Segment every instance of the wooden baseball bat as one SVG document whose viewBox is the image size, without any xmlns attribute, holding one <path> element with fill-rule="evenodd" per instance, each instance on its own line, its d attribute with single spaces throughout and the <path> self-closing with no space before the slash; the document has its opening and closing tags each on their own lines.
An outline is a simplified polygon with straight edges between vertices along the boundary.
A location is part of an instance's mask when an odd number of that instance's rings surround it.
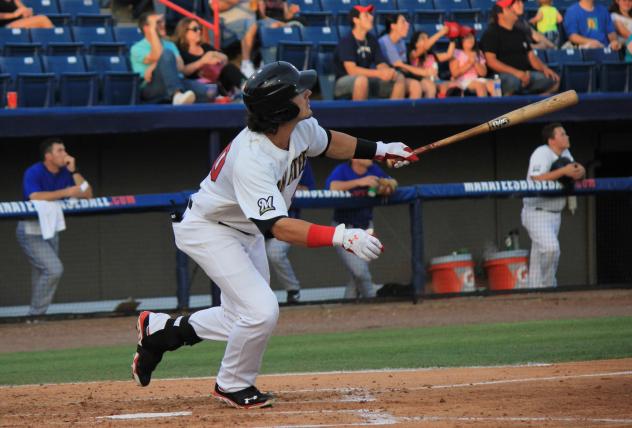
<svg viewBox="0 0 632 428">
<path fill-rule="evenodd" d="M 527 121 L 574 105 L 578 103 L 578 96 L 574 89 L 554 95 L 545 99 L 525 106 L 500 116 L 489 121 L 454 135 L 418 148 L 413 151 L 415 154 L 419 154 L 482 134 L 513 126 Z"/>
</svg>

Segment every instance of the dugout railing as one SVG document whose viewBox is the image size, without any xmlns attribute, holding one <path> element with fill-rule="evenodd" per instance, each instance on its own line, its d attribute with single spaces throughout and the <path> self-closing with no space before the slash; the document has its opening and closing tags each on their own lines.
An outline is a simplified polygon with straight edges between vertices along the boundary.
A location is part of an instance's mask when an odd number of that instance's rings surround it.
<svg viewBox="0 0 632 428">
<path fill-rule="evenodd" d="M 564 214 L 560 239 L 562 251 L 560 286 L 581 285 L 615 286 L 632 283 L 631 253 L 628 222 L 631 206 L 632 178 L 600 178 L 580 181 L 569 192 L 556 182 L 533 182 L 522 180 L 510 180 L 407 186 L 401 187 L 389 198 L 372 198 L 361 193 L 321 190 L 297 192 L 294 203 L 306 213 L 321 211 L 330 212 L 332 208 L 370 206 L 382 211 L 376 215 L 377 229 L 387 246 L 383 264 L 376 264 L 377 275 L 383 284 L 391 277 L 410 288 L 409 295 L 415 298 L 435 292 L 427 275 L 429 261 L 435 257 L 466 250 L 479 262 L 485 252 L 502 250 L 506 233 L 520 226 L 521 197 L 537 195 L 555 197 L 574 195 L 580 200 L 576 215 Z M 97 221 L 104 229 L 111 227 L 124 236 L 127 231 L 118 231 L 116 224 L 104 220 L 114 215 L 151 216 L 144 223 L 159 225 L 162 243 L 149 251 L 164 251 L 156 256 L 156 266 L 147 266 L 134 273 L 136 280 L 117 290 L 113 285 L 107 291 L 92 292 L 89 284 L 91 271 L 100 271 L 104 284 L 114 284 L 112 277 L 123 276 L 131 260 L 117 260 L 116 249 L 105 244 L 98 248 L 98 257 L 89 257 L 86 250 L 85 273 L 61 279 L 67 291 L 56 299 L 48 313 L 75 313 L 110 312 L 130 297 L 141 304 L 137 309 L 172 309 L 176 307 L 176 293 L 180 301 L 189 301 L 190 269 L 186 267 L 187 258 L 176 254 L 168 229 L 168 212 L 175 208 L 184 209 L 191 191 L 174 193 L 98 197 L 87 200 L 69 200 L 63 202 L 63 210 L 69 218 L 83 218 L 77 228 L 90 229 L 90 223 Z M 27 308 L 31 274 L 26 266 L 12 266 L 4 261 L 0 278 L 0 287 L 5 295 L 0 306 L 0 317 L 25 316 Z M 304 302 L 342 299 L 343 283 L 334 284 L 324 269 L 315 268 L 304 288 Z M 0 203 L 0 219 L 6 224 L 21 218 L 33 218 L 37 215 L 31 202 L 8 201 Z M 190 307 L 211 305 L 209 288 L 193 295 Z M 393 224 L 389 212 L 407 207 L 409 222 Z M 476 265 L 476 292 L 486 289 L 485 274 L 480 262 Z M 310 252 L 306 250 L 298 256 L 300 270 L 309 270 Z M 173 283 L 172 287 L 143 288 L 135 284 L 159 282 Z M 64 244 L 77 246 L 75 257 L 81 258 L 81 241 Z M 521 230 L 522 248 L 529 249 L 526 232 Z M 174 267 L 163 266 L 165 257 L 175 258 Z M 2 241 L 9 245 L 15 236 L 2 236 Z M 285 298 L 282 290 L 277 290 L 280 302 Z"/>
</svg>

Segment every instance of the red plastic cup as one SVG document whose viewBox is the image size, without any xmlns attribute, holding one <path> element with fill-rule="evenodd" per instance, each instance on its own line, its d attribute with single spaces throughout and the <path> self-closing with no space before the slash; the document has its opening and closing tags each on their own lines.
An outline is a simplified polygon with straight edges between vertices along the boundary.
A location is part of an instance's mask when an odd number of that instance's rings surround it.
<svg viewBox="0 0 632 428">
<path fill-rule="evenodd" d="M 7 108 L 9 109 L 13 109 L 17 108 L 18 102 L 18 96 L 17 92 L 13 91 L 9 91 L 8 93 L 7 91 Z"/>
</svg>

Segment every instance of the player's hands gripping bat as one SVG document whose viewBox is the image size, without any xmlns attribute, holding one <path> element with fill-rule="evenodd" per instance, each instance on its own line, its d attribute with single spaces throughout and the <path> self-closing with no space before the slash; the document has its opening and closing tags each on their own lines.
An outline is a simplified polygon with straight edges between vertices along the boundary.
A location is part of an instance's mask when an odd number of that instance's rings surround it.
<svg viewBox="0 0 632 428">
<path fill-rule="evenodd" d="M 353 253 L 362 259 L 368 262 L 372 260 L 377 259 L 383 250 L 383 246 L 379 240 L 362 229 L 346 229 L 345 224 L 339 224 L 336 228 L 333 240 L 333 244 L 343 247 L 346 250 Z"/>
<path fill-rule="evenodd" d="M 400 142 L 384 143 L 378 140 L 376 153 L 374 159 L 378 161 L 387 161 L 389 165 L 392 165 L 396 168 L 402 167 L 419 160 L 416 154 L 414 154 L 412 149 L 406 145 Z"/>
</svg>

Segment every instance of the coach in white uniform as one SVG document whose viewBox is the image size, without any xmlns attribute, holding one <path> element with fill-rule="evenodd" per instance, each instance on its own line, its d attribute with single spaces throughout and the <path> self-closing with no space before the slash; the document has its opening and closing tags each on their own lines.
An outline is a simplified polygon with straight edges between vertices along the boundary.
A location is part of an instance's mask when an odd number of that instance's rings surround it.
<svg viewBox="0 0 632 428">
<path fill-rule="evenodd" d="M 528 280 L 529 288 L 550 287 L 557 287 L 556 275 L 560 254 L 558 236 L 561 223 L 561 213 L 566 204 L 566 197 L 531 197 L 523 199 L 523 208 L 521 216 L 523 226 L 526 228 L 532 242 Z M 569 137 L 560 123 L 552 123 L 544 127 L 542 133 L 544 145 L 539 146 L 531 156 L 526 180 L 542 181 L 547 180 L 558 180 L 565 176 L 578 180 L 584 177 L 585 169 L 575 161 L 568 150 L 570 146 Z M 571 162 L 562 168 L 551 170 L 552 165 L 561 157 L 565 157 Z"/>
<path fill-rule="evenodd" d="M 228 341 L 212 396 L 238 408 L 264 407 L 273 404 L 273 395 L 259 391 L 255 385 L 265 348 L 278 319 L 278 302 L 269 285 L 270 278 L 263 235 L 271 235 L 279 240 L 310 247 L 340 246 L 368 261 L 378 258 L 383 248 L 379 240 L 360 229 L 317 225 L 287 216 L 288 208 L 303 171 L 307 157 L 325 156 L 336 159 L 360 158 L 381 160 L 394 159 L 399 167 L 418 159 L 403 143 L 372 142 L 322 128 L 312 116 L 309 103 L 310 89 L 316 81 L 316 73 L 312 70 L 300 72 L 289 63 L 278 62 L 269 64 L 249 78 L 244 88 L 244 102 L 248 111 L 248 125 L 226 148 L 214 163 L 208 176 L 202 181 L 200 190 L 192 196 L 182 221 L 174 224 L 176 246 L 191 257 L 222 290 L 222 306 L 199 311 L 189 316 L 172 319 L 166 314 L 143 312 L 138 319 L 139 341 L 132 365 L 132 375 L 139 385 L 148 386 L 153 372 L 166 350 L 175 350 L 184 344 L 192 345 L 203 339 Z"/>
</svg>

